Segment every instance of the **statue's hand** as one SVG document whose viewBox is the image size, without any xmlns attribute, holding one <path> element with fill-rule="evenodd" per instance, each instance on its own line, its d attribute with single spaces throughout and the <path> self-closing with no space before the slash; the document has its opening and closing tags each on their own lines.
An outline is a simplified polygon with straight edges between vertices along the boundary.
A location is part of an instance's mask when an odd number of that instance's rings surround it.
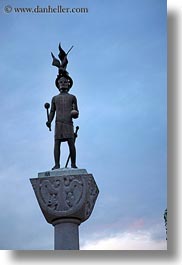
<svg viewBox="0 0 182 265">
<path fill-rule="evenodd" d="M 46 124 L 47 127 L 50 128 L 51 128 L 51 122 L 47 121 Z"/>
</svg>

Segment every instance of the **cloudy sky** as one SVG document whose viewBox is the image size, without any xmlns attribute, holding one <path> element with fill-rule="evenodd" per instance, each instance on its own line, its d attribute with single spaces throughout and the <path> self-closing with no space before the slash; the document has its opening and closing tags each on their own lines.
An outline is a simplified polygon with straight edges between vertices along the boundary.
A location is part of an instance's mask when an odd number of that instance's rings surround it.
<svg viewBox="0 0 182 265">
<path fill-rule="evenodd" d="M 36 173 L 49 170 L 53 165 L 53 132 L 49 132 L 45 125 L 46 115 L 43 105 L 59 92 L 54 84 L 58 69 L 51 66 L 51 50 L 56 56 L 58 52 L 58 43 L 62 41 L 62 46 L 66 51 L 74 44 L 74 48 L 69 55 L 68 70 L 74 81 L 71 93 L 77 96 L 80 116 L 74 123 L 80 127 L 77 143 L 77 164 L 79 168 L 86 168 L 88 172 L 93 174 L 100 191 L 92 216 L 80 226 L 80 249 L 139 249 L 166 250 L 166 244 L 163 214 L 167 205 L 166 138 L 167 95 L 166 72 L 166 0 L 117 0 L 113 1 L 103 0 L 61 0 L 61 6 L 70 8 L 81 7 L 88 8 L 88 13 L 71 14 L 19 13 L 14 12 L 14 7 L 43 7 L 60 5 L 59 1 L 1 0 L 0 5 L 0 96 L 1 100 L 0 163 L 0 249 L 53 249 L 53 227 L 46 223 L 35 198 L 29 179 L 38 177 Z M 62 147 L 61 163 L 63 167 L 68 154 L 66 142 Z M 6 14 L 3 8 L 8 5 L 12 7 L 12 12 Z"/>
</svg>

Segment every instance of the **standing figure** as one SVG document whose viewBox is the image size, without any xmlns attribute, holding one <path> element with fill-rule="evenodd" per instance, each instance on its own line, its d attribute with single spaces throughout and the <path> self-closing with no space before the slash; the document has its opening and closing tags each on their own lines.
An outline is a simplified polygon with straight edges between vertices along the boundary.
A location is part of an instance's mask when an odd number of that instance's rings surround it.
<svg viewBox="0 0 182 265">
<path fill-rule="evenodd" d="M 77 104 L 77 100 L 75 96 L 71 94 L 68 93 L 70 88 L 70 80 L 69 76 L 58 76 L 57 81 L 56 79 L 56 84 L 60 92 L 60 93 L 52 98 L 51 107 L 48 121 L 46 123 L 47 127 L 51 129 L 51 123 L 53 120 L 56 113 L 55 126 L 55 135 L 54 152 L 55 166 L 51 169 L 54 170 L 60 168 L 60 152 L 61 142 L 63 142 L 67 141 L 69 148 L 71 160 L 71 167 L 73 168 L 77 168 L 76 163 L 76 156 L 75 139 L 73 127 L 73 123 L 72 119 L 74 118 L 78 118 L 79 113 Z"/>
</svg>

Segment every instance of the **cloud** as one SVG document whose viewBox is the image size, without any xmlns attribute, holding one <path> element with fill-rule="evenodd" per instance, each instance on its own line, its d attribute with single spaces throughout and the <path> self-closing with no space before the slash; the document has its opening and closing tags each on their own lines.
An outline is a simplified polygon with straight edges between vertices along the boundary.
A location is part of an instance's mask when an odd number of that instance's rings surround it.
<svg viewBox="0 0 182 265">
<path fill-rule="evenodd" d="M 132 232 L 134 233 L 127 232 L 121 233 L 110 237 L 106 237 L 99 239 L 87 241 L 81 246 L 81 250 L 167 250 L 167 244 L 165 240 L 159 240 L 157 241 L 152 239 L 151 234 L 150 232 L 144 231 L 140 231 L 136 232 Z"/>
</svg>

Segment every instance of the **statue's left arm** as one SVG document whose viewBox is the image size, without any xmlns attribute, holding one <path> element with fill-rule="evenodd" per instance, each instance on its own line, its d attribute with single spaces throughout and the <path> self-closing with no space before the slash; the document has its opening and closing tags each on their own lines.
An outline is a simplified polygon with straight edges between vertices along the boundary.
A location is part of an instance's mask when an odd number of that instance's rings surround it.
<svg viewBox="0 0 182 265">
<path fill-rule="evenodd" d="M 77 99 L 74 95 L 73 97 L 73 109 L 79 112 L 78 108 Z"/>
</svg>

